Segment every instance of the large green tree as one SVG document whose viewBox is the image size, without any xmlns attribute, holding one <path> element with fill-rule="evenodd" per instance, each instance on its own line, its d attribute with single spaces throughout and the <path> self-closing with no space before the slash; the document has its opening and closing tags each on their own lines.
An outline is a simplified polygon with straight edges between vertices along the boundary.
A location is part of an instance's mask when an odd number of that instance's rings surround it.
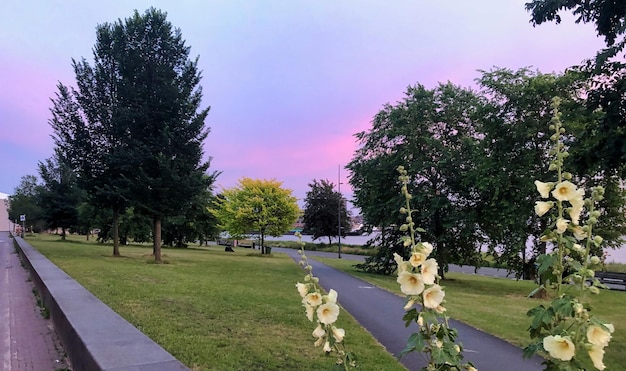
<svg viewBox="0 0 626 371">
<path fill-rule="evenodd" d="M 239 184 L 233 188 L 225 189 L 217 199 L 215 206 L 212 211 L 217 218 L 223 230 L 227 231 L 231 237 L 237 238 L 256 233 L 260 236 L 261 249 L 262 253 L 266 252 L 264 244 L 265 236 L 279 236 L 290 230 L 297 219 L 299 211 L 297 200 L 290 189 L 282 188 L 282 183 L 276 180 L 253 179 L 245 177 L 239 180 Z"/>
<path fill-rule="evenodd" d="M 328 237 L 329 244 L 333 243 L 331 238 L 339 236 L 339 228 L 341 228 L 341 235 L 345 236 L 351 225 L 350 218 L 350 214 L 346 206 L 346 201 L 343 197 L 340 192 L 334 190 L 335 186 L 333 183 L 327 180 L 315 180 L 307 185 L 311 188 L 306 194 L 303 219 L 304 223 L 304 231 L 312 235 L 313 240 L 323 237 Z"/>
<path fill-rule="evenodd" d="M 473 196 L 463 179 L 472 166 L 470 154 L 478 138 L 474 128 L 475 113 L 481 101 L 474 92 L 449 84 L 442 84 L 431 90 L 419 84 L 408 88 L 403 100 L 394 105 L 388 104 L 374 117 L 371 129 L 356 134 L 360 147 L 347 167 L 351 172 L 350 182 L 355 194 L 355 205 L 361 208 L 365 220 L 372 225 L 382 227 L 379 254 L 360 266 L 365 270 L 390 274 L 394 269 L 392 256 L 394 252 L 407 256 L 398 238 L 397 226 L 403 224 L 403 217 L 398 212 L 403 203 L 396 169 L 401 165 L 407 169 L 410 178 L 409 191 L 413 196 L 411 203 L 417 211 L 412 220 L 425 231 L 420 236 L 421 240 L 431 242 L 435 247 L 434 253 L 440 265 L 440 275 L 446 270 L 448 262 L 474 262 L 479 256 L 478 234 Z"/>
<path fill-rule="evenodd" d="M 209 132 L 204 122 L 210 108 L 201 108 L 202 89 L 199 84 L 201 78 L 196 59 L 189 59 L 190 48 L 185 44 L 180 31 L 168 21 L 165 13 L 150 7 L 142 16 L 137 10 L 131 18 L 98 25 L 93 67 L 85 59 L 74 63 L 78 90 L 74 92 L 60 84 L 54 103 L 52 125 L 55 130 L 57 145 L 73 159 L 93 203 L 110 208 L 113 212 L 114 255 L 118 255 L 118 218 L 129 205 L 151 218 L 153 227 L 154 256 L 156 261 L 161 261 L 161 224 L 164 217 L 183 214 L 191 207 L 195 196 L 210 187 L 218 174 L 207 174 L 209 162 L 203 160 L 202 144 Z"/>
</svg>

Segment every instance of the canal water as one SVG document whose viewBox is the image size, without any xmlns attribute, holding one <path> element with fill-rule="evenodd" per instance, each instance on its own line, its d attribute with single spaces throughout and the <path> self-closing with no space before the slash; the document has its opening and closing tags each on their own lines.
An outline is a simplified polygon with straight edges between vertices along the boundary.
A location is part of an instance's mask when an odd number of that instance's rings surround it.
<svg viewBox="0 0 626 371">
<path fill-rule="evenodd" d="M 618 263 L 626 264 L 626 245 L 624 245 L 619 249 L 608 249 L 606 262 L 609 263 L 613 262 Z M 347 236 L 341 239 L 342 244 L 351 245 L 364 245 L 369 240 L 375 237 L 374 233 L 373 235 Z M 278 237 L 267 236 L 266 240 L 285 241 L 298 241 L 297 237 L 293 235 L 285 235 Z M 328 243 L 328 238 L 324 237 L 313 241 L 311 235 L 302 235 L 302 242 L 324 243 Z M 333 244 L 337 243 L 337 238 L 332 239 Z"/>
</svg>

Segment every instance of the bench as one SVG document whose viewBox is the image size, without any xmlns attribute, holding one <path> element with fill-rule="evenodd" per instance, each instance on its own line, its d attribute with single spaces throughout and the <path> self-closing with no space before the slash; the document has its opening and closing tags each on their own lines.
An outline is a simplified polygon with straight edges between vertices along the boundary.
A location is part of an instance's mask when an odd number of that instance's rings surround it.
<svg viewBox="0 0 626 371">
<path fill-rule="evenodd" d="M 601 283 L 609 285 L 613 285 L 622 286 L 622 290 L 626 290 L 626 273 L 608 272 L 595 272 L 595 277 L 599 279 Z"/>
</svg>

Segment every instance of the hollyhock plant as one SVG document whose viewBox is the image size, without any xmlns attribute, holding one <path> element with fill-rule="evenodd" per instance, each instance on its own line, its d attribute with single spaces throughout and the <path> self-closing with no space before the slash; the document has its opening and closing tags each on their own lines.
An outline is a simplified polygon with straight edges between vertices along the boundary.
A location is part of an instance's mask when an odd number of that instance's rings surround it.
<svg viewBox="0 0 626 371">
<path fill-rule="evenodd" d="M 319 284 L 319 279 L 312 274 L 312 267 L 309 263 L 304 251 L 304 244 L 301 240 L 301 235 L 298 231 L 296 234 L 300 242 L 301 248 L 298 252 L 301 256 L 300 264 L 306 272 L 304 279 L 304 284 L 299 282 L 295 284 L 297 291 L 302 299 L 302 303 L 305 309 L 305 314 L 308 320 L 312 322 L 318 322 L 312 333 L 314 340 L 314 346 L 318 347 L 322 346 L 323 351 L 328 354 L 336 352 L 337 356 L 336 364 L 342 367 L 346 370 L 356 367 L 356 362 L 354 354 L 346 351 L 344 345 L 345 330 L 334 326 L 337 320 L 341 309 L 337 303 L 338 293 L 332 289 L 326 294 L 323 294 L 323 290 Z"/>
<path fill-rule="evenodd" d="M 538 266 L 537 271 L 542 284 L 529 295 L 533 296 L 536 292 L 550 290 L 554 298 L 548 305 L 540 305 L 528 311 L 527 315 L 533 319 L 529 328 L 531 343 L 523 350 L 526 357 L 539 352 L 547 357 L 544 363 L 547 370 L 578 370 L 594 368 L 600 370 L 606 368 L 603 362 L 604 350 L 609 344 L 614 328 L 612 324 L 605 324 L 591 313 L 591 304 L 587 301 L 589 296 L 600 292 L 599 288 L 604 287 L 594 275 L 594 269 L 600 268 L 601 260 L 597 257 L 591 255 L 591 247 L 599 248 L 603 240 L 601 236 L 594 235 L 594 228 L 600 213 L 594 209 L 596 203 L 604 198 L 604 190 L 601 186 L 592 188 L 590 197 L 585 199 L 585 190 L 572 183 L 573 175 L 563 170 L 564 159 L 569 155 L 560 137 L 566 132 L 560 121 L 559 98 L 554 98 L 553 105 L 554 114 L 550 127 L 555 133 L 550 138 L 555 143 L 550 152 L 554 157 L 548 169 L 557 173 L 553 182 L 535 181 L 541 199 L 551 195 L 553 200 L 536 202 L 535 213 L 540 217 L 545 216 L 550 218 L 549 227 L 539 239 L 552 245 L 552 251 L 537 258 Z"/>
<path fill-rule="evenodd" d="M 445 292 L 438 282 L 438 264 L 435 258 L 427 258 L 433 252 L 433 246 L 427 242 L 416 242 L 416 232 L 424 231 L 415 228 L 412 218 L 412 211 L 409 200 L 412 198 L 408 191 L 409 178 L 404 167 L 400 166 L 398 169 L 402 192 L 406 205 L 399 210 L 402 215 L 406 215 L 405 219 L 406 223 L 400 226 L 400 231 L 406 231 L 410 234 L 402 239 L 403 244 L 408 250 L 409 259 L 405 261 L 398 253 L 394 254 L 394 259 L 397 265 L 397 281 L 400 285 L 401 292 L 407 296 L 404 308 L 406 312 L 403 318 L 408 327 L 411 323 L 417 324 L 418 331 L 410 336 L 405 347 L 400 356 L 410 352 L 422 353 L 426 358 L 429 364 L 422 370 L 464 370 L 477 371 L 471 363 L 464 363 L 461 345 L 455 343 L 457 335 L 457 330 L 449 326 L 444 305 Z"/>
</svg>

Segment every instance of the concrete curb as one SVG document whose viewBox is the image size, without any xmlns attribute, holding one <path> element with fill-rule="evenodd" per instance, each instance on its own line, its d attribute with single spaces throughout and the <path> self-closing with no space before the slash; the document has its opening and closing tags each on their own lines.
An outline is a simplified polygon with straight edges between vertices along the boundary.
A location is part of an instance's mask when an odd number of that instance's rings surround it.
<svg viewBox="0 0 626 371">
<path fill-rule="evenodd" d="M 20 255 L 30 272 L 32 279 L 39 291 L 60 339 L 70 360 L 74 371 L 91 370 L 124 371 L 157 371 L 190 370 L 169 353 L 112 310 L 21 238 L 14 235 L 14 242 Z"/>
</svg>

